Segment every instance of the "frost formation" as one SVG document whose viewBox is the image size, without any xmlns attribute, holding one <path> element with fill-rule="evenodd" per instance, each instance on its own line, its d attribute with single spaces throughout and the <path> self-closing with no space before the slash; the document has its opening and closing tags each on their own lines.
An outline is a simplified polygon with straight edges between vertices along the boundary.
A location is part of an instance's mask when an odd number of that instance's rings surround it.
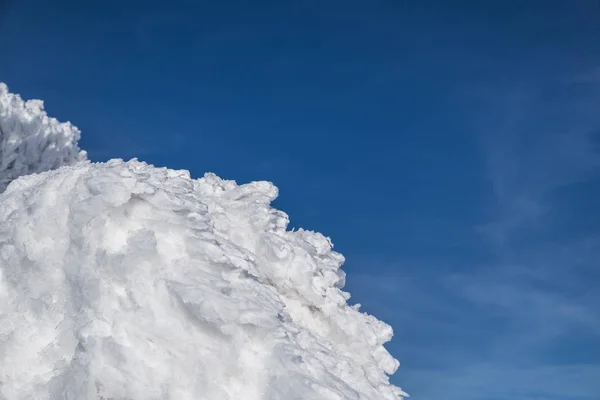
<svg viewBox="0 0 600 400">
<path fill-rule="evenodd" d="M 60 123 L 54 118 L 49 118 L 44 110 L 43 101 L 39 100 L 31 100 L 24 102 L 19 95 L 9 93 L 8 88 L 4 83 L 0 82 L 0 193 L 5 190 L 7 185 L 17 177 L 33 173 L 37 173 L 57 168 L 64 165 L 70 165 L 86 159 L 86 153 L 78 148 L 77 143 L 80 137 L 80 131 L 69 123 Z"/>
<path fill-rule="evenodd" d="M 288 215 L 269 206 L 279 192 L 270 182 L 254 182 L 241 186 L 208 173 L 202 179 L 191 179 L 188 172 L 157 168 L 137 160 L 90 163 L 77 147 L 78 130 L 47 118 L 40 106 L 26 106 L 2 85 L 0 123 L 3 128 L 1 172 L 12 181 L 0 198 L 0 399 L 131 400 L 396 400 L 406 395 L 388 382 L 388 375 L 396 371 L 398 363 L 382 346 L 392 338 L 391 327 L 347 304 L 348 294 L 343 291 L 342 255 L 333 251 L 331 241 L 321 234 L 303 230 L 287 231 Z M 42 172 L 46 172 L 16 177 L 17 173 Z"/>
</svg>

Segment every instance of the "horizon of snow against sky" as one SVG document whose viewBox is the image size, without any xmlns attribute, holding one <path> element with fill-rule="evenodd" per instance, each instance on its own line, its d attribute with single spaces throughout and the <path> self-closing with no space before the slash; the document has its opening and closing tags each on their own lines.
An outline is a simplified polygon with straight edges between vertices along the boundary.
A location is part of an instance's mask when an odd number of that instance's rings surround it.
<svg viewBox="0 0 600 400">
<path fill-rule="evenodd" d="M 393 326 L 396 335 L 386 347 L 402 364 L 392 380 L 418 400 L 540 400 L 597 400 L 600 395 L 600 291 L 600 217 L 596 209 L 600 199 L 600 6 L 595 1 L 465 2 L 330 1 L 270 2 L 41 1 L 0 1 L 0 80 L 26 99 L 44 99 L 48 113 L 62 121 L 70 120 L 82 130 L 81 146 L 93 161 L 133 157 L 160 166 L 188 169 L 195 178 L 209 171 L 241 183 L 256 180 L 270 180 L 281 190 L 276 206 L 290 214 L 291 225 L 324 232 L 346 258 L 347 289 L 365 310 Z"/>
<path fill-rule="evenodd" d="M 37 399 L 254 400 L 284 399 L 295 400 L 401 400 L 406 394 L 388 380 L 400 365 L 383 346 L 393 335 L 392 327 L 348 304 L 349 293 L 340 290 L 344 285 L 343 256 L 332 250 L 331 241 L 320 233 L 300 229 L 288 231 L 289 216 L 269 205 L 279 194 L 273 183 L 261 181 L 240 185 L 207 172 L 201 179 L 192 179 L 188 171 L 154 167 L 134 159 L 92 163 L 78 145 L 80 130 L 46 115 L 41 100 L 24 101 L 0 82 L 0 333 L 0 397 L 5 400 Z"/>
</svg>

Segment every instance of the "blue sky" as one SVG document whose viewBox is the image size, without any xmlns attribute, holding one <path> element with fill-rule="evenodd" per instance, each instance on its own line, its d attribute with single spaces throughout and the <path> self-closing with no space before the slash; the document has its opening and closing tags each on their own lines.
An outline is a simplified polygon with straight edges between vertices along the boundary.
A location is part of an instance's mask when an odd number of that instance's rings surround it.
<svg viewBox="0 0 600 400">
<path fill-rule="evenodd" d="M 197 178 L 207 171 L 238 181 L 271 180 L 281 189 L 276 205 L 290 215 L 293 226 L 318 230 L 329 236 L 347 259 L 348 289 L 365 310 L 392 324 L 396 335 L 388 348 L 402 363 L 392 380 L 418 400 L 596 400 L 600 399 L 600 201 L 600 8 L 598 1 L 305 1 L 80 1 L 0 0 L 0 79 L 26 98 L 42 98 L 52 116 L 75 123 L 83 132 L 82 145 L 94 161 L 134 157 L 161 166 L 189 169 Z"/>
</svg>

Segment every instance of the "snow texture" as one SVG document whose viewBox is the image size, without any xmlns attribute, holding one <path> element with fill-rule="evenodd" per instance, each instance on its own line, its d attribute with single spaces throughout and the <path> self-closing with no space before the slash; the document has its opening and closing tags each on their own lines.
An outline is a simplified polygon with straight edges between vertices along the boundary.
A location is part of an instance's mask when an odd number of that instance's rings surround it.
<svg viewBox="0 0 600 400">
<path fill-rule="evenodd" d="M 80 135 L 80 131 L 69 123 L 59 123 L 56 119 L 48 117 L 40 100 L 32 100 L 25 102 L 17 95 L 9 93 L 6 84 L 0 82 L 0 192 L 4 191 L 7 185 L 13 180 L 20 176 L 54 169 L 64 165 L 70 165 L 82 160 L 86 159 L 86 153 L 80 150 L 77 145 Z"/>
<path fill-rule="evenodd" d="M 392 338 L 391 327 L 347 304 L 348 294 L 342 291 L 345 276 L 340 267 L 344 260 L 324 235 L 304 230 L 287 231 L 288 215 L 269 206 L 279 191 L 269 182 L 254 182 L 241 186 L 208 173 L 201 179 L 191 179 L 188 172 L 157 168 L 142 162 L 114 160 L 102 164 L 85 161 L 74 144 L 79 132 L 43 118 L 36 137 L 70 136 L 71 149 L 58 139 L 63 156 L 50 152 L 51 159 L 74 164 L 55 169 L 55 161 L 47 162 L 41 152 L 39 165 L 20 146 L 4 147 L 3 157 L 15 158 L 5 150 L 18 148 L 26 171 L 51 170 L 14 179 L 0 198 L 0 399 L 131 400 L 171 399 L 176 400 L 401 400 L 405 393 L 389 383 L 388 376 L 396 371 L 398 363 L 382 346 Z M 33 113 L 13 99 L 12 112 L 3 105 L 2 119 L 12 119 L 8 124 L 26 126 Z"/>
</svg>

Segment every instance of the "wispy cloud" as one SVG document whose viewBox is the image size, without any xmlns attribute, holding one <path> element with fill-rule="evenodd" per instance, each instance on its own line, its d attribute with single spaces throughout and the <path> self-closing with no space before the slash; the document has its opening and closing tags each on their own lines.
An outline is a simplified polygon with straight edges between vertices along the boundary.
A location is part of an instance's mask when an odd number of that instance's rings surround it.
<svg viewBox="0 0 600 400">
<path fill-rule="evenodd" d="M 600 387 L 592 377 L 600 371 L 600 361 L 596 360 L 591 364 L 580 364 L 584 354 L 559 355 L 561 346 L 582 347 L 592 351 L 600 346 L 600 295 L 597 291 L 598 277 L 594 272 L 600 259 L 599 230 L 593 233 L 577 231 L 577 224 L 564 224 L 567 219 L 586 220 L 586 212 L 574 209 L 581 194 L 571 190 L 578 184 L 600 178 L 600 154 L 597 143 L 600 124 L 600 116 L 590 112 L 590 104 L 596 108 L 600 103 L 597 94 L 573 95 L 570 86 L 562 86 L 537 90 L 519 90 L 499 108 L 501 117 L 486 140 L 486 164 L 494 200 L 490 219 L 477 228 L 488 238 L 495 257 L 488 265 L 480 266 L 467 274 L 454 274 L 446 277 L 447 286 L 485 312 L 499 317 L 499 330 L 491 342 L 490 360 L 484 365 L 472 365 L 462 373 L 477 382 L 487 382 L 495 387 L 495 397 L 485 391 L 485 385 L 475 384 L 473 398 L 505 398 L 517 394 L 524 399 L 591 399 L 600 397 Z M 497 383 L 498 378 L 504 380 L 506 389 Z M 559 201 L 562 195 L 571 201 Z"/>
<path fill-rule="evenodd" d="M 581 106 L 576 106 L 581 100 L 560 99 L 561 95 L 554 94 L 554 99 L 543 99 L 544 94 L 519 90 L 507 96 L 507 102 L 499 104 L 500 113 L 497 125 L 490 129 L 485 140 L 486 166 L 495 201 L 495 217 L 478 228 L 500 246 L 511 236 L 517 236 L 521 229 L 533 230 L 544 227 L 547 215 L 555 210 L 552 198 L 556 191 L 575 183 L 588 179 L 600 170 L 600 154 L 597 142 L 600 125 L 600 116 L 588 114 L 589 100 L 597 104 L 597 98 L 590 99 Z"/>
<path fill-rule="evenodd" d="M 366 310 L 393 324 L 396 336 L 389 346 L 391 353 L 401 360 L 401 368 L 393 379 L 414 398 L 420 400 L 435 400 L 442 398 L 453 400 L 503 400 L 507 398 L 522 400 L 596 400 L 600 394 L 597 378 L 600 368 L 600 318 L 597 309 L 600 299 L 596 280 L 587 280 L 586 274 L 600 255 L 600 241 L 594 244 L 581 242 L 571 246 L 534 254 L 520 264 L 483 266 L 463 274 L 452 273 L 452 266 L 430 266 L 422 276 L 407 276 L 399 269 L 383 274 L 350 275 L 353 294 L 360 300 L 368 300 Z M 565 258 L 578 252 L 581 257 L 575 257 L 569 262 Z"/>
<path fill-rule="evenodd" d="M 562 366 L 529 366 L 523 367 L 508 365 L 501 365 L 490 363 L 482 363 L 452 370 L 426 370 L 412 369 L 405 372 L 408 378 L 414 379 L 415 383 L 425 389 L 415 397 L 421 400 L 456 399 L 499 400 L 511 399 L 528 400 L 596 400 L 600 394 L 600 384 L 597 379 L 600 374 L 600 365 L 585 364 Z"/>
<path fill-rule="evenodd" d="M 591 336 L 595 336 L 600 345 L 600 315 L 596 307 L 600 302 L 600 296 L 595 286 L 586 281 L 585 273 L 573 262 L 558 263 L 553 260 L 551 252 L 544 256 L 543 265 L 529 264 L 524 259 L 522 265 L 499 265 L 467 275 L 455 275 L 447 278 L 448 285 L 454 288 L 459 295 L 479 306 L 484 312 L 494 314 L 504 319 L 502 326 L 503 333 L 497 335 L 494 345 L 496 355 L 501 358 L 508 357 L 520 361 L 528 359 L 536 362 L 539 353 L 551 351 L 555 340 L 565 338 L 582 331 Z M 559 277 L 569 271 L 568 284 L 563 284 Z M 590 263 L 584 267 L 589 268 Z"/>
<path fill-rule="evenodd" d="M 479 129 L 486 133 L 483 149 L 490 194 L 488 204 L 473 205 L 485 208 L 488 217 L 474 227 L 483 240 L 471 245 L 485 247 L 490 256 L 479 263 L 464 264 L 467 257 L 432 262 L 426 254 L 408 277 L 406 265 L 415 261 L 394 260 L 385 273 L 350 276 L 348 280 L 359 300 L 366 299 L 379 316 L 395 325 L 396 336 L 389 348 L 403 363 L 395 379 L 417 400 L 455 399 L 468 400 L 597 400 L 600 396 L 600 318 L 598 285 L 600 281 L 600 228 L 583 230 L 581 221 L 589 219 L 588 211 L 577 208 L 584 198 L 595 194 L 578 191 L 581 185 L 600 179 L 600 116 L 590 110 L 600 104 L 600 94 L 573 92 L 570 84 L 556 88 L 512 90 L 503 100 L 489 99 L 493 112 L 480 119 L 489 123 Z"/>
<path fill-rule="evenodd" d="M 575 75 L 570 81 L 570 83 L 593 84 L 600 84 L 600 65 L 599 67 L 595 67 L 587 71 L 581 72 L 583 73 Z"/>
</svg>

